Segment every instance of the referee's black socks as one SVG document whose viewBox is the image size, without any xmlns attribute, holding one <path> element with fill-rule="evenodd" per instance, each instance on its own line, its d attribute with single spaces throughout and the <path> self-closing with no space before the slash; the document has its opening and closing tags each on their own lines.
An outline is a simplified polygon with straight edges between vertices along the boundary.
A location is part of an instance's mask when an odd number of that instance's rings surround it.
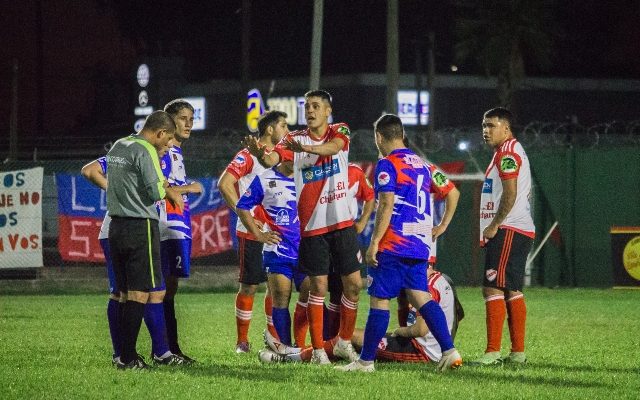
<svg viewBox="0 0 640 400">
<path fill-rule="evenodd" d="M 145 304 L 130 300 L 129 300 L 124 304 L 122 319 L 122 345 L 121 362 L 125 364 L 129 363 L 137 358 L 136 344 L 143 317 L 144 316 Z"/>
</svg>

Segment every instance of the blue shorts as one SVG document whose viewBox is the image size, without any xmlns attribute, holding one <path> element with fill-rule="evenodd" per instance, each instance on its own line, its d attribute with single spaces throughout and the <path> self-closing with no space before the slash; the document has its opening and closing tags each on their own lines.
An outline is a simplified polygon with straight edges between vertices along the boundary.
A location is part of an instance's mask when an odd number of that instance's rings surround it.
<svg viewBox="0 0 640 400">
<path fill-rule="evenodd" d="M 102 248 L 106 263 L 106 266 L 109 283 L 109 292 L 112 294 L 119 295 L 120 293 L 116 288 L 116 281 L 110 251 L 108 238 L 100 239 L 99 241 Z"/>
<path fill-rule="evenodd" d="M 161 249 L 161 262 L 163 275 L 165 279 L 170 276 L 181 278 L 188 278 L 190 274 L 190 264 L 192 239 L 168 239 L 170 240 L 161 241 L 160 245 Z"/>
<path fill-rule="evenodd" d="M 269 252 L 263 252 L 263 265 L 264 271 L 268 274 L 281 274 L 294 282 L 295 287 L 299 292 L 300 285 L 307 275 L 300 271 L 298 267 L 298 260 L 278 256 L 275 252 L 267 251 Z"/>
<path fill-rule="evenodd" d="M 427 267 L 427 259 L 420 259 L 408 258 L 379 252 L 377 255 L 378 265 L 376 268 L 368 267 L 368 274 L 367 278 L 368 286 L 368 295 L 383 299 L 389 299 L 397 297 L 402 289 L 408 289 L 424 291 L 428 291 L 428 282 L 426 273 Z"/>
</svg>

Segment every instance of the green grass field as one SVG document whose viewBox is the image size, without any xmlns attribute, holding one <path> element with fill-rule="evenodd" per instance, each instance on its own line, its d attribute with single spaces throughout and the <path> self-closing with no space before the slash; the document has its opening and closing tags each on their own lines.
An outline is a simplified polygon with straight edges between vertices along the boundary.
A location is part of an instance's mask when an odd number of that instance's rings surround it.
<svg viewBox="0 0 640 400">
<path fill-rule="evenodd" d="M 499 367 L 466 367 L 440 375 L 430 365 L 378 364 L 375 374 L 341 373 L 330 368 L 308 365 L 262 365 L 257 358 L 264 322 L 261 294 L 254 310 L 254 319 L 250 333 L 255 349 L 248 355 L 234 354 L 235 329 L 233 305 L 234 293 L 182 293 L 178 295 L 177 309 L 183 349 L 199 361 L 197 366 L 176 368 L 156 368 L 149 372 L 117 371 L 110 364 L 111 349 L 106 320 L 106 295 L 20 295 L 0 296 L 0 344 L 2 365 L 0 369 L 0 399 L 53 399 L 86 398 L 150 399 L 161 398 L 210 399 L 236 398 L 245 399 L 392 399 L 396 398 L 459 399 L 639 399 L 640 393 L 640 291 L 581 289 L 531 289 L 526 291 L 528 310 L 527 365 L 521 368 Z M 480 355 L 484 347 L 484 305 L 478 288 L 460 288 L 459 293 L 467 315 L 461 324 L 456 344 L 464 358 L 469 360 Z M 146 356 L 150 350 L 148 334 L 143 324 L 137 350 Z M 368 308 L 368 299 L 363 291 L 358 326 L 364 326 Z M 508 334 L 505 329 L 503 345 L 508 351 Z"/>
</svg>

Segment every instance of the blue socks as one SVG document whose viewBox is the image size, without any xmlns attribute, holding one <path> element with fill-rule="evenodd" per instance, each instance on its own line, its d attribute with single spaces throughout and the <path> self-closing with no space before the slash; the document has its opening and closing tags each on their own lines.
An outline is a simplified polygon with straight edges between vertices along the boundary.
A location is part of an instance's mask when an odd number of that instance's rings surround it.
<svg viewBox="0 0 640 400">
<path fill-rule="evenodd" d="M 164 311 L 164 307 L 162 303 L 148 303 L 145 305 L 144 316 L 144 320 L 150 334 L 152 342 L 152 350 L 153 354 L 160 357 L 169 351 L 166 333 L 166 327 Z"/>
<path fill-rule="evenodd" d="M 273 324 L 278 334 L 281 343 L 291 346 L 291 317 L 288 308 L 280 308 L 272 307 L 272 316 Z"/>
<path fill-rule="evenodd" d="M 120 324 L 120 316 L 119 316 L 121 307 L 119 301 L 113 299 L 109 299 L 107 310 L 107 316 L 109 328 L 113 349 L 114 357 L 119 357 L 121 353 L 121 347 Z"/>
<path fill-rule="evenodd" d="M 442 352 L 452 349 L 454 347 L 452 339 L 448 329 L 446 318 L 439 304 L 435 300 L 430 300 L 421 307 L 419 311 L 426 323 L 431 333 L 432 333 L 439 344 Z"/>
<path fill-rule="evenodd" d="M 384 336 L 390 320 L 390 314 L 389 310 L 374 309 L 372 308 L 369 312 L 367 322 L 365 327 L 363 343 L 360 358 L 363 361 L 374 361 L 379 342 Z"/>
</svg>

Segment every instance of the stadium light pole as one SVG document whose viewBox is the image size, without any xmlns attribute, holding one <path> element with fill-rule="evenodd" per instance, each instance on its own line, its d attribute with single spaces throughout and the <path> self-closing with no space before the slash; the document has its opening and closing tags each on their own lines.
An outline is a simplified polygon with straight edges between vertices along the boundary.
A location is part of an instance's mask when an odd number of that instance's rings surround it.
<svg viewBox="0 0 640 400">
<path fill-rule="evenodd" d="M 398 0 L 387 0 L 387 48 L 386 71 L 387 88 L 385 105 L 387 113 L 397 114 L 397 95 L 399 83 L 399 47 L 398 24 Z"/>
<path fill-rule="evenodd" d="M 323 12 L 324 0 L 314 0 L 313 27 L 312 35 L 311 52 L 310 75 L 310 79 L 309 90 L 316 90 L 320 88 L 321 59 L 323 26 Z"/>
</svg>

